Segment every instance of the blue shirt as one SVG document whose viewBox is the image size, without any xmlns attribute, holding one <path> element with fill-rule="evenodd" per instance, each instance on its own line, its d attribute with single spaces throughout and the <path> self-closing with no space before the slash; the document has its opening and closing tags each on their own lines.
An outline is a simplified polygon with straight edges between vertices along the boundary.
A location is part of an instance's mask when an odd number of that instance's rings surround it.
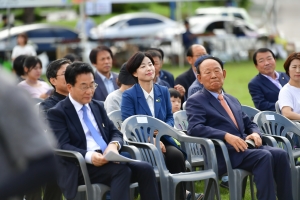
<svg viewBox="0 0 300 200">
<path fill-rule="evenodd" d="M 114 85 L 113 82 L 113 76 L 111 72 L 110 75 L 109 79 L 105 78 L 107 77 L 101 74 L 101 73 L 97 71 L 97 72 L 102 80 L 104 84 L 108 94 L 109 94 L 114 91 L 115 91 Z"/>
</svg>

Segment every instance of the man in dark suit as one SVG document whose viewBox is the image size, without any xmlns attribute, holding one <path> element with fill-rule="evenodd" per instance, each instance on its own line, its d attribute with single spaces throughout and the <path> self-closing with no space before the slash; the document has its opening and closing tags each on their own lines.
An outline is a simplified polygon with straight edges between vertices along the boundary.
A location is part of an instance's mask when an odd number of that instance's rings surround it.
<svg viewBox="0 0 300 200">
<path fill-rule="evenodd" d="M 178 76 L 175 80 L 175 85 L 179 84 L 183 86 L 185 89 L 185 99 L 187 99 L 187 93 L 188 89 L 193 82 L 195 81 L 196 77 L 196 68 L 194 64 L 198 57 L 207 54 L 206 49 L 201 45 L 195 44 L 191 46 L 190 46 L 188 50 L 187 51 L 187 56 L 186 58 L 188 62 L 191 66 L 191 68 L 182 74 Z"/>
<path fill-rule="evenodd" d="M 253 56 L 253 61 L 255 65 L 259 72 L 259 74 L 257 75 L 249 82 L 248 87 L 250 93 L 253 101 L 256 108 L 262 111 L 275 111 L 275 104 L 278 99 L 279 92 L 282 87 L 289 81 L 289 77 L 284 73 L 274 71 L 276 66 L 275 56 L 273 52 L 269 49 L 265 48 L 261 48 L 256 51 Z"/>
<path fill-rule="evenodd" d="M 87 169 L 92 183 L 102 183 L 111 187 L 111 200 L 123 199 L 129 200 L 129 189 L 130 181 L 138 182 L 140 190 L 141 199 L 159 199 L 157 185 L 155 175 L 152 167 L 149 163 L 143 162 L 134 162 L 123 164 L 108 162 L 104 157 L 107 152 L 112 151 L 118 154 L 123 145 L 123 136 L 108 118 L 104 108 L 103 103 L 92 99 L 95 90 L 97 86 L 94 80 L 94 75 L 92 67 L 85 63 L 79 62 L 75 62 L 67 67 L 65 75 L 69 96 L 47 112 L 48 121 L 58 140 L 60 149 L 76 151 L 82 154 L 87 163 Z M 76 164 L 69 160 L 64 159 L 60 159 L 58 183 L 67 199 L 71 199 L 75 197 L 78 184 L 83 184 L 83 178 Z"/>
<path fill-rule="evenodd" d="M 96 69 L 95 76 L 95 82 L 99 85 L 96 89 L 94 94 L 93 99 L 101 101 L 105 101 L 106 98 L 108 94 L 109 94 L 120 87 L 117 86 L 116 80 L 118 76 L 119 75 L 111 71 L 113 60 L 113 55 L 111 49 L 105 46 L 98 46 L 98 47 L 91 50 L 89 57 L 90 61 Z"/>
<path fill-rule="evenodd" d="M 261 134 L 256 124 L 252 122 L 248 116 L 242 112 L 241 105 L 237 99 L 223 92 L 222 88 L 226 73 L 223 67 L 222 61 L 214 57 L 205 57 L 199 64 L 197 71 L 198 73 L 197 79 L 203 84 L 204 88 L 202 92 L 195 93 L 187 101 L 186 109 L 189 123 L 188 128 L 188 135 L 223 140 L 227 147 L 232 167 L 243 169 L 249 171 L 253 174 L 257 189 L 257 198 L 261 200 L 276 200 L 276 195 L 279 200 L 292 199 L 291 173 L 289 161 L 287 153 L 283 149 L 266 146 L 262 146 Z M 216 152 L 219 170 L 218 174 L 221 175 L 226 172 L 226 165 L 220 148 L 216 148 Z M 245 139 L 249 139 L 253 140 L 255 144 L 255 148 L 249 149 Z M 277 186 L 275 188 L 274 179 Z M 275 190 L 277 188 L 277 193 Z"/>
</svg>

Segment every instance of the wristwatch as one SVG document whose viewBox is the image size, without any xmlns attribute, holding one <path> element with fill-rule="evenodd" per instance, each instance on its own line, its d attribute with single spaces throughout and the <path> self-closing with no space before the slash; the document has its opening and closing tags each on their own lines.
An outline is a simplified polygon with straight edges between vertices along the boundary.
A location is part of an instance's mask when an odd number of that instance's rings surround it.
<svg viewBox="0 0 300 200">
<path fill-rule="evenodd" d="M 116 145 L 117 146 L 117 150 L 121 149 L 120 148 L 120 146 L 118 142 L 111 142 L 111 143 Z"/>
</svg>

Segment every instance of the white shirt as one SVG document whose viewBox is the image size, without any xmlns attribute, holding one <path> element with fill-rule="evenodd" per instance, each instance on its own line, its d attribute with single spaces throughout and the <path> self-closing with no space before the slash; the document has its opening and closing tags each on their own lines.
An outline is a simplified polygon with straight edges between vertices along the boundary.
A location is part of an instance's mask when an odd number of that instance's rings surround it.
<svg viewBox="0 0 300 200">
<path fill-rule="evenodd" d="M 274 85 L 280 89 L 282 88 L 282 86 L 279 81 L 279 73 L 275 71 L 276 77 L 274 80 L 272 77 L 262 74 L 264 76 L 271 81 Z"/>
<path fill-rule="evenodd" d="M 13 48 L 12 55 L 12 59 L 14 59 L 19 56 L 22 55 L 32 56 L 36 56 L 37 55 L 35 49 L 34 50 L 33 46 L 26 44 L 28 45 L 22 46 L 20 46 L 18 45 Z"/>
<path fill-rule="evenodd" d="M 102 80 L 104 84 L 108 94 L 109 94 L 114 91 L 115 91 L 114 85 L 113 82 L 113 76 L 111 72 L 110 75 L 109 79 L 107 79 L 107 77 L 102 74 L 101 73 L 97 71 L 98 74 Z"/>
<path fill-rule="evenodd" d="M 286 106 L 291 107 L 293 112 L 300 114 L 300 88 L 294 87 L 288 83 L 280 90 L 278 100 L 280 110 L 284 107 Z"/>
<path fill-rule="evenodd" d="M 155 117 L 154 102 L 154 97 L 153 86 L 152 88 L 150 92 L 151 93 L 147 93 L 141 86 L 143 92 L 149 108 L 153 117 Z"/>
<path fill-rule="evenodd" d="M 91 158 L 93 153 L 98 149 L 101 149 L 92 136 L 90 132 L 83 119 L 83 111 L 81 110 L 83 106 L 83 105 L 74 100 L 70 94 L 69 93 L 69 98 L 74 107 L 79 118 L 83 129 L 86 137 L 87 147 L 87 151 L 88 151 L 85 156 L 85 158 L 86 162 L 92 164 Z M 92 124 L 99 133 L 100 133 L 98 126 L 90 107 L 89 104 L 86 104 L 87 110 L 87 114 Z"/>
</svg>

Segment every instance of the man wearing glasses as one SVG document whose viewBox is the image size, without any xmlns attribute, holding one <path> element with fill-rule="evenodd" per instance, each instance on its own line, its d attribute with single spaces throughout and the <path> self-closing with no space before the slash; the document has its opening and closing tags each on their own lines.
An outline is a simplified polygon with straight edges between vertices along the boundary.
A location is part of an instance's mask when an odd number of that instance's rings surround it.
<svg viewBox="0 0 300 200">
<path fill-rule="evenodd" d="M 103 157 L 107 152 L 112 151 L 118 154 L 123 145 L 123 135 L 108 118 L 102 102 L 96 100 L 92 100 L 97 85 L 94 79 L 94 73 L 92 68 L 89 64 L 81 62 L 75 62 L 67 67 L 65 74 L 65 78 L 69 95 L 46 113 L 50 126 L 57 137 L 60 149 L 76 151 L 82 154 L 86 161 L 91 183 L 101 183 L 110 186 L 111 190 L 111 199 L 114 200 L 120 199 L 129 200 L 129 188 L 130 182 L 138 182 L 142 200 L 155 200 L 159 198 L 155 175 L 152 167 L 149 163 L 143 162 L 134 162 L 123 164 L 109 162 Z M 84 184 L 83 177 L 79 172 L 78 166 L 70 160 L 60 159 L 58 168 L 59 172 L 58 183 L 67 199 L 72 199 L 75 197 L 78 185 Z"/>
</svg>

